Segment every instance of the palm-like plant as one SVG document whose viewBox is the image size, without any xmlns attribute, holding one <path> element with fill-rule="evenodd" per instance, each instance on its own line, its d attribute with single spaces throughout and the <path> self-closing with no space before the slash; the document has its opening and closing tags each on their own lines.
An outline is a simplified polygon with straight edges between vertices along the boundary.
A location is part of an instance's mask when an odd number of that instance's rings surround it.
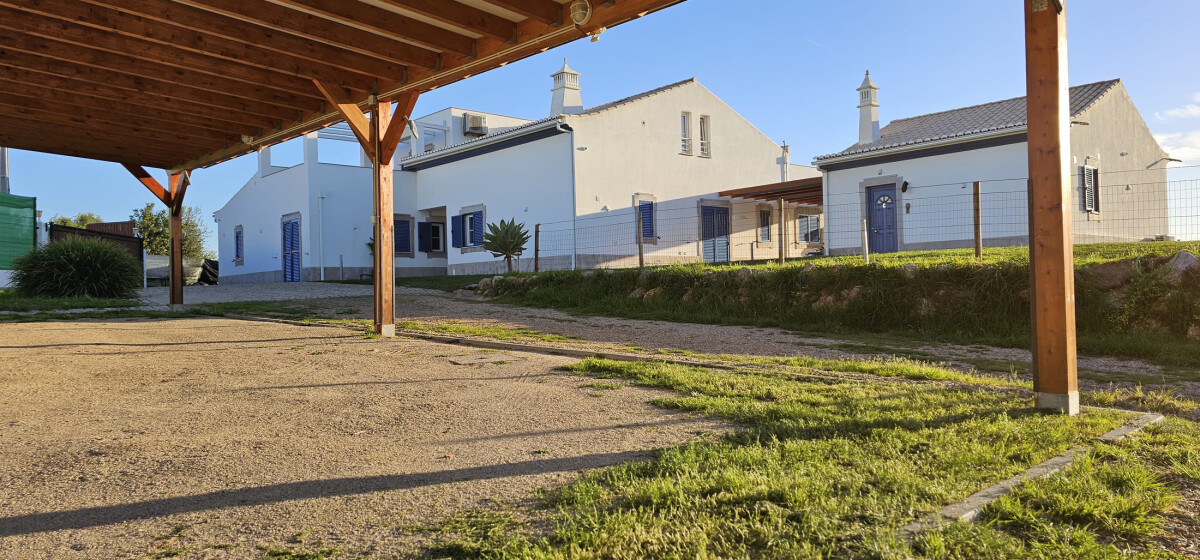
<svg viewBox="0 0 1200 560">
<path fill-rule="evenodd" d="M 517 224 L 514 220 L 506 221 L 502 219 L 498 224 L 493 223 L 487 224 L 487 232 L 484 233 L 483 248 L 492 253 L 494 257 L 503 257 L 506 261 L 508 272 L 512 272 L 513 268 L 512 260 L 514 256 L 521 255 L 526 248 L 526 243 L 531 239 L 523 223 Z"/>
</svg>

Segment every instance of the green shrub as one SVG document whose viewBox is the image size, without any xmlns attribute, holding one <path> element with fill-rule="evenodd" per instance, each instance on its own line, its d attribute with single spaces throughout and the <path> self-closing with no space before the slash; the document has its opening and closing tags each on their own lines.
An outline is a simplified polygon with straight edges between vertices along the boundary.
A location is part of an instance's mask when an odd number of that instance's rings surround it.
<svg viewBox="0 0 1200 560">
<path fill-rule="evenodd" d="M 30 297 L 56 297 L 130 298 L 135 296 L 141 280 L 141 270 L 135 258 L 121 248 L 104 240 L 72 237 L 30 250 L 15 261 L 12 282 L 19 295 Z"/>
</svg>

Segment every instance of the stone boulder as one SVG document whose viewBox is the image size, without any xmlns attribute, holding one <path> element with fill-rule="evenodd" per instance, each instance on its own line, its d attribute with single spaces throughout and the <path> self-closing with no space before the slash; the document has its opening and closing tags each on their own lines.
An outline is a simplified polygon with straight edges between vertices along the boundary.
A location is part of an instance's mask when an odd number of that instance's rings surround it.
<svg viewBox="0 0 1200 560">
<path fill-rule="evenodd" d="M 1135 261 L 1131 259 L 1096 264 L 1083 269 L 1083 276 L 1091 285 L 1100 290 L 1105 291 L 1117 289 L 1129 282 L 1136 273 L 1137 266 Z"/>
<path fill-rule="evenodd" d="M 646 295 L 646 291 L 639 287 L 632 291 L 628 296 L 631 299 L 642 299 Z"/>
<path fill-rule="evenodd" d="M 643 297 L 643 301 L 649 301 L 654 299 L 658 297 L 662 294 L 663 289 L 660 287 L 656 287 L 645 292 Z"/>
<path fill-rule="evenodd" d="M 1200 272 L 1200 258 L 1187 251 L 1179 251 L 1166 265 L 1166 279 L 1168 283 L 1173 286 L 1179 286 L 1188 275 Z"/>
<path fill-rule="evenodd" d="M 909 279 L 914 279 L 916 276 L 918 268 L 916 264 L 912 263 L 907 263 L 899 267 L 904 276 Z"/>
<path fill-rule="evenodd" d="M 493 280 L 490 278 L 483 278 L 478 282 L 476 289 L 478 291 L 485 292 L 493 287 Z"/>
</svg>

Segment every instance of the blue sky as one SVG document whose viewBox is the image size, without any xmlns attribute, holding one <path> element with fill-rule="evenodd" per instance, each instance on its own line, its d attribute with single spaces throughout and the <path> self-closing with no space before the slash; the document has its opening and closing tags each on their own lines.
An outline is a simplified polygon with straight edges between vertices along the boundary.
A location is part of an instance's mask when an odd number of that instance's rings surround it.
<svg viewBox="0 0 1200 560">
<path fill-rule="evenodd" d="M 565 58 L 580 72 L 585 105 L 596 105 L 693 76 L 777 142 L 788 141 L 796 164 L 847 147 L 857 139 L 856 88 L 868 68 L 880 89 L 882 121 L 1024 95 L 1023 15 L 1020 2 L 995 0 L 804 2 L 796 0 L 689 0 L 684 3 L 605 32 L 598 42 L 576 42 L 423 95 L 414 111 L 419 116 L 451 105 L 532 119 L 549 116 L 551 74 Z M 1070 80 L 1073 85 L 1121 77 L 1153 132 L 1172 156 L 1200 166 L 1200 41 L 1195 41 L 1195 22 L 1200 20 L 1200 3 L 1193 0 L 1068 0 Z M 13 193 L 37 197 L 46 217 L 92 211 L 111 221 L 127 219 L 133 208 L 156 201 L 118 164 L 14 151 L 11 163 Z M 244 157 L 195 173 L 187 204 L 200 206 L 206 217 L 226 203 L 254 172 L 255 157 Z M 1200 176 L 1191 169 L 1176 172 L 1173 178 Z"/>
</svg>

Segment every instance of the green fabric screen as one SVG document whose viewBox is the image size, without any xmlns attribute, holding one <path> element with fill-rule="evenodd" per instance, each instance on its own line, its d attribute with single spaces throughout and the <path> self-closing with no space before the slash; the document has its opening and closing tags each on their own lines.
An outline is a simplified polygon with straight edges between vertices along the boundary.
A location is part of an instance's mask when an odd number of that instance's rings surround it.
<svg viewBox="0 0 1200 560">
<path fill-rule="evenodd" d="M 0 269 L 11 269 L 14 260 L 34 248 L 36 241 L 36 198 L 19 196 L 8 194 L 0 194 Z"/>
</svg>

